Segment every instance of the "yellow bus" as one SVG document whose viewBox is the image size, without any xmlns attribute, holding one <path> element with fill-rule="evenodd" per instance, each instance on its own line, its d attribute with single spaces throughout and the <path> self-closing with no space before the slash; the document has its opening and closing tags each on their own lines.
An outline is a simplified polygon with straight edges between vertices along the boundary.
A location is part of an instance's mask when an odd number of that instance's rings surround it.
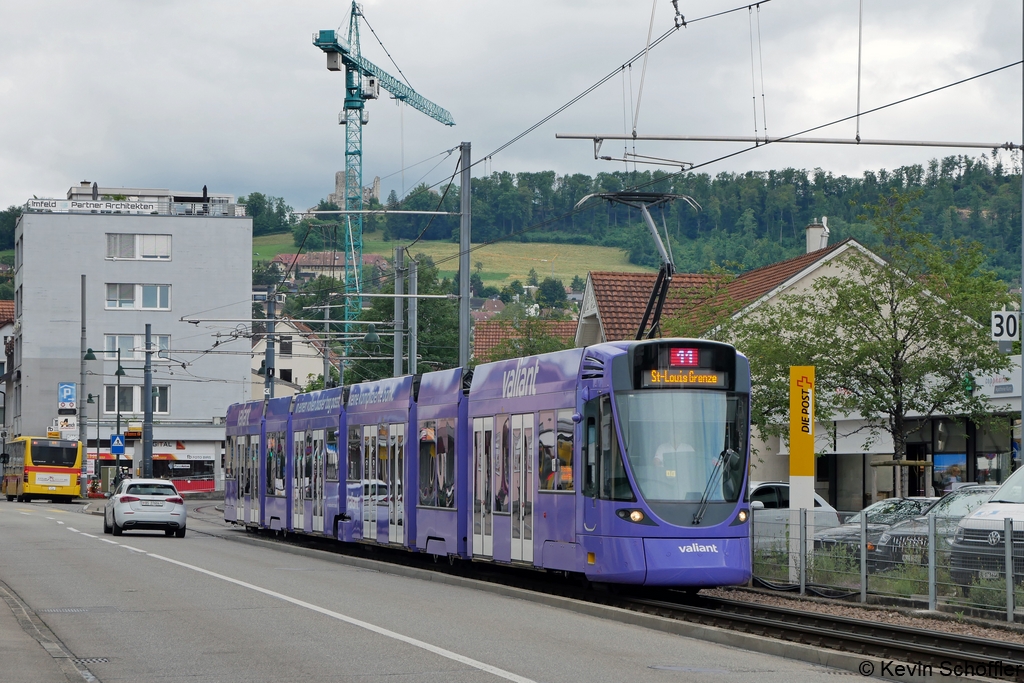
<svg viewBox="0 0 1024 683">
<path fill-rule="evenodd" d="M 8 501 L 28 502 L 33 499 L 49 499 L 55 502 L 69 502 L 80 495 L 81 460 L 83 453 L 81 442 L 22 436 L 8 442 L 0 460 L 3 470 L 3 479 L 0 485 L 0 495 L 5 495 Z"/>
</svg>

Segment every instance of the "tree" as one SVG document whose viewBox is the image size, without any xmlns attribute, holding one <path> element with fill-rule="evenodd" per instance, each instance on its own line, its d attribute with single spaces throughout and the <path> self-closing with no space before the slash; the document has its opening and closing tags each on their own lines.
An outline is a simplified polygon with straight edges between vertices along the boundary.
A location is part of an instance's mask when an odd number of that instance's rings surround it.
<svg viewBox="0 0 1024 683">
<path fill-rule="evenodd" d="M 459 323 L 457 302 L 445 299 L 421 299 L 419 303 L 418 356 L 419 371 L 446 369 L 458 366 Z M 391 377 L 393 370 L 392 359 L 356 360 L 347 365 L 344 379 L 346 384 Z M 417 253 L 413 259 L 419 262 L 418 289 L 421 294 L 440 294 L 449 292 L 450 282 L 438 280 L 438 272 L 429 257 Z M 394 337 L 384 333 L 391 331 L 382 325 L 378 325 L 377 330 L 380 335 L 380 343 L 372 344 L 359 341 L 352 344 L 348 355 L 360 357 L 389 357 L 393 355 Z M 390 322 L 394 320 L 394 303 L 392 299 L 373 298 L 372 307 L 363 311 L 360 320 Z M 394 281 L 381 287 L 381 293 L 394 293 Z M 358 325 L 354 328 L 361 334 L 366 332 L 366 325 Z"/>
<path fill-rule="evenodd" d="M 552 308 L 559 307 L 564 307 L 567 303 L 567 297 L 564 286 L 561 280 L 547 277 L 540 283 L 537 293 L 537 302 L 544 306 Z"/>
<path fill-rule="evenodd" d="M 14 237 L 15 227 L 18 219 L 22 213 L 22 207 L 12 205 L 5 210 L 0 211 L 0 249 L 5 250 L 14 248 Z"/>
<path fill-rule="evenodd" d="M 239 198 L 237 203 L 245 205 L 247 215 L 253 219 L 253 236 L 285 232 L 289 231 L 292 226 L 292 207 L 286 204 L 283 198 L 264 195 L 258 192 L 253 192 L 248 195 Z"/>
<path fill-rule="evenodd" d="M 546 353 L 574 347 L 574 340 L 564 340 L 550 334 L 552 322 L 525 315 L 520 305 L 518 315 L 506 319 L 504 326 L 507 334 L 505 339 L 492 348 L 486 360 L 494 361 Z"/>
<path fill-rule="evenodd" d="M 259 286 L 274 285 L 279 283 L 281 279 L 280 275 L 274 267 L 272 267 L 269 261 L 257 261 L 253 264 L 252 273 L 252 284 L 254 287 Z"/>
<path fill-rule="evenodd" d="M 570 285 L 570 289 L 575 293 L 580 293 L 584 291 L 586 285 L 586 281 L 578 275 L 574 275 Z"/>
<path fill-rule="evenodd" d="M 979 245 L 958 240 L 940 249 L 928 235 L 910 229 L 918 213 L 911 205 L 918 195 L 894 190 L 867 207 L 873 215 L 881 259 L 859 250 L 848 250 L 849 257 L 832 263 L 838 273 L 820 276 L 809 291 L 781 296 L 778 301 L 755 309 L 728 331 L 738 348 L 750 357 L 754 389 L 752 418 L 763 436 L 785 433 L 788 410 L 788 365 L 816 365 L 816 419 L 822 423 L 841 415 L 861 414 L 865 420 L 865 447 L 885 432 L 893 439 L 895 459 L 905 459 L 908 413 L 927 417 L 936 414 L 965 415 L 980 424 L 989 423 L 992 406 L 963 388 L 973 373 L 989 374 L 1008 370 L 1009 361 L 988 338 L 989 311 L 1011 302 L 1006 288 L 992 273 L 981 269 L 985 257 Z"/>
<path fill-rule="evenodd" d="M 532 267 L 528 273 L 527 284 L 531 286 L 539 286 L 539 281 L 537 271 Z"/>
<path fill-rule="evenodd" d="M 521 282 L 517 278 L 510 283 L 511 284 L 505 286 L 500 290 L 499 297 L 503 303 L 508 304 L 516 300 L 516 297 L 522 298 L 522 296 L 525 290 Z"/>
</svg>

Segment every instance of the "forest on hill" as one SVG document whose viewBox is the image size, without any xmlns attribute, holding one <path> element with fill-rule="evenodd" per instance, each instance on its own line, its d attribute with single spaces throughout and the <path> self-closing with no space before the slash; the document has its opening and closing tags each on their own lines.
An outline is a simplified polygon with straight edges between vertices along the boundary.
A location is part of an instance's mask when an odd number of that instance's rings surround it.
<svg viewBox="0 0 1024 683">
<path fill-rule="evenodd" d="M 950 156 L 919 165 L 865 172 L 861 178 L 838 176 L 823 170 L 788 169 L 711 175 L 705 173 L 669 174 L 659 171 L 601 173 L 594 177 L 582 174 L 559 176 L 552 171 L 511 173 L 503 172 L 473 179 L 473 241 L 510 240 L 588 244 L 626 248 L 633 263 L 658 266 L 657 252 L 637 210 L 595 199 L 576 212 L 572 209 L 586 194 L 634 189 L 690 195 L 702 209 L 698 211 L 680 200 L 652 214 L 668 231 L 678 271 L 699 273 L 718 266 L 737 273 L 795 256 L 805 251 L 804 227 L 815 219 L 827 217 L 832 243 L 852 236 L 871 248 L 876 235 L 863 216 L 863 207 L 895 189 L 916 194 L 911 206 L 919 211 L 915 228 L 943 241 L 966 237 L 982 244 L 988 256 L 987 266 L 1008 283 L 1019 281 L 1021 269 L 1021 175 L 1019 154 L 1011 155 L 1011 168 L 983 153 L 980 157 Z M 390 216 L 365 221 L 365 231 L 383 230 L 386 239 L 458 239 L 458 216 Z M 409 210 L 458 210 L 458 187 L 452 186 L 442 200 L 442 192 L 422 185 L 400 203 L 393 192 L 386 205 Z M 297 237 L 306 232 L 304 226 L 295 228 Z"/>
</svg>

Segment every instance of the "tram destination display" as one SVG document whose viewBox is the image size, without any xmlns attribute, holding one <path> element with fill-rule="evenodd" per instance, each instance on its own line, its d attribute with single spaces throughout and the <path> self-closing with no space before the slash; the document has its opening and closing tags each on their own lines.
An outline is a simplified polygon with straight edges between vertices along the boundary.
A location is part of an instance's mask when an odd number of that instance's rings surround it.
<svg viewBox="0 0 1024 683">
<path fill-rule="evenodd" d="M 730 348 L 716 345 L 692 344 L 685 345 L 658 343 L 639 348 L 634 360 L 636 373 L 634 386 L 643 389 L 730 389 L 736 353 Z"/>
</svg>

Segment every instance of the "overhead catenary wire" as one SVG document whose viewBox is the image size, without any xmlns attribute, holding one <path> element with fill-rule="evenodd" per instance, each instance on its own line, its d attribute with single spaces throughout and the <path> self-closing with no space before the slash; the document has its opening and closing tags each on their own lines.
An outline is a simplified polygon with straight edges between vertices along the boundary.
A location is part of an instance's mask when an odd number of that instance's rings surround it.
<svg viewBox="0 0 1024 683">
<path fill-rule="evenodd" d="M 654 22 L 656 14 L 657 0 L 653 0 L 647 40 L 644 51 L 644 56 L 640 82 L 637 96 L 636 109 L 633 120 L 633 134 L 636 135 L 645 78 L 648 59 L 650 51 L 651 37 L 653 33 Z"/>
</svg>

